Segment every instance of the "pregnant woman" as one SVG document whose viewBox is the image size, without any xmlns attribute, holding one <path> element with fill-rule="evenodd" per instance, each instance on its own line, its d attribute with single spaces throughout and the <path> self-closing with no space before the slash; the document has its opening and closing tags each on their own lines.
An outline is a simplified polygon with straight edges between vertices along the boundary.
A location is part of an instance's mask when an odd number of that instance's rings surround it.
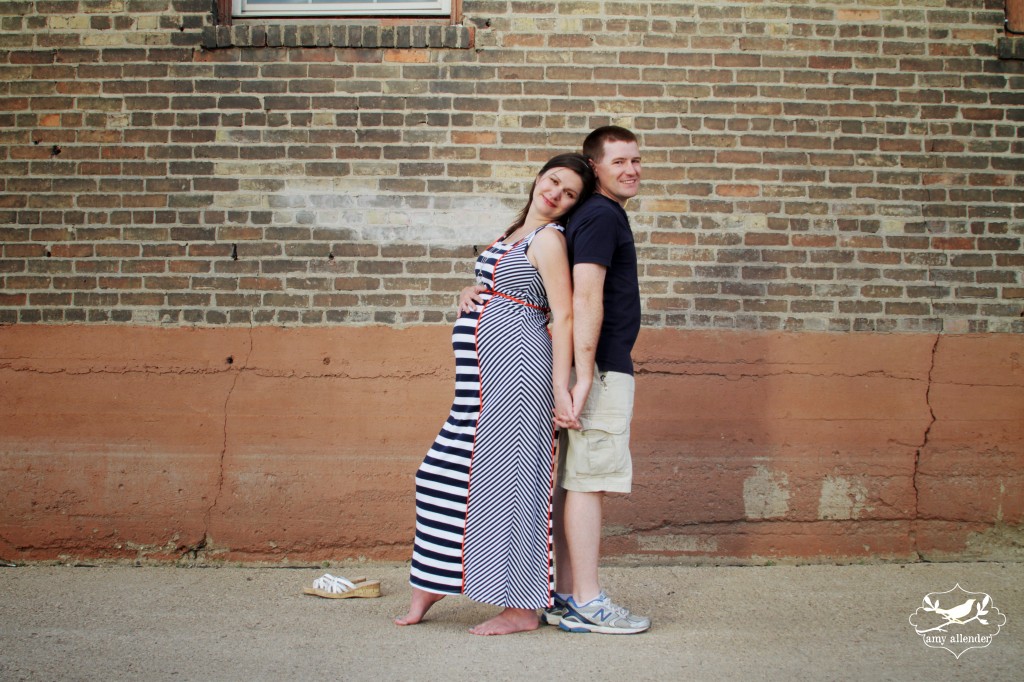
<svg viewBox="0 0 1024 682">
<path fill-rule="evenodd" d="M 594 175 L 586 159 L 578 154 L 563 154 L 548 160 L 534 181 L 527 203 L 513 224 L 478 257 L 475 268 L 477 284 L 462 291 L 459 316 L 453 332 L 456 373 L 455 399 L 450 414 L 416 474 L 416 530 L 410 581 L 413 591 L 409 613 L 395 620 L 398 625 L 417 624 L 432 605 L 448 594 L 464 594 L 474 600 L 503 607 L 501 613 L 471 629 L 475 635 L 505 634 L 538 628 L 537 609 L 550 606 L 552 585 L 551 510 L 555 422 L 570 423 L 573 413 L 569 385 L 572 356 L 572 287 L 562 226 L 568 214 L 594 191 Z"/>
</svg>

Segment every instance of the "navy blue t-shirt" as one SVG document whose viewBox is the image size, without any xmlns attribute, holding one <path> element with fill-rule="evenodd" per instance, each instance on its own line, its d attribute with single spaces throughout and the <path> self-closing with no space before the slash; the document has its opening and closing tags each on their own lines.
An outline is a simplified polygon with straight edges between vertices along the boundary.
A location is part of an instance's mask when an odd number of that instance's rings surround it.
<svg viewBox="0 0 1024 682">
<path fill-rule="evenodd" d="M 606 267 L 603 298 L 604 314 L 595 357 L 599 370 L 633 374 L 631 351 L 638 335 L 641 323 L 641 311 L 636 250 L 632 233 L 626 213 L 618 203 L 600 194 L 594 194 L 570 218 L 566 232 L 570 266 L 581 263 L 599 264 Z"/>
</svg>

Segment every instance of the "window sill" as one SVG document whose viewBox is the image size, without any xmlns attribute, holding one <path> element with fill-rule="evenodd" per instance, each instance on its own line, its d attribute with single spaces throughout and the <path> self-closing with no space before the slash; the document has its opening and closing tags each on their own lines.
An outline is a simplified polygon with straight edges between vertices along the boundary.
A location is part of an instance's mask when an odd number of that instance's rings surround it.
<svg viewBox="0 0 1024 682">
<path fill-rule="evenodd" d="M 335 25 L 288 23 L 265 24 L 261 23 L 236 23 L 230 26 L 208 26 L 203 29 L 202 47 L 206 49 L 284 47 L 321 48 L 357 48 L 380 49 L 427 48 L 468 49 L 473 47 L 473 31 L 471 27 L 444 25 L 392 25 L 347 23 Z"/>
</svg>

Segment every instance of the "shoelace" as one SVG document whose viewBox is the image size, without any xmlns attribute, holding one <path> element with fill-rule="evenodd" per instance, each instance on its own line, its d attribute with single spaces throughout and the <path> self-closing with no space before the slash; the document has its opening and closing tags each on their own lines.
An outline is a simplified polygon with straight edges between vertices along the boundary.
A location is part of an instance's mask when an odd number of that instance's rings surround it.
<svg viewBox="0 0 1024 682">
<path fill-rule="evenodd" d="M 631 614 L 630 614 L 629 610 L 614 603 L 609 598 L 602 604 L 601 607 L 607 610 L 617 617 L 623 618 L 628 620 Z"/>
</svg>

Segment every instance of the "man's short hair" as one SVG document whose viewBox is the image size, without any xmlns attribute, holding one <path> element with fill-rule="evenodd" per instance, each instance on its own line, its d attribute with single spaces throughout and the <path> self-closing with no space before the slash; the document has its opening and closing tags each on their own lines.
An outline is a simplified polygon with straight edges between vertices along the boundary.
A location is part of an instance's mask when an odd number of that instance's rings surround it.
<svg viewBox="0 0 1024 682">
<path fill-rule="evenodd" d="M 584 155 L 594 162 L 599 162 L 603 157 L 606 143 L 615 141 L 632 142 L 637 143 L 636 135 L 628 129 L 618 126 L 611 125 L 600 127 L 594 130 L 585 138 L 582 149 Z"/>
</svg>

